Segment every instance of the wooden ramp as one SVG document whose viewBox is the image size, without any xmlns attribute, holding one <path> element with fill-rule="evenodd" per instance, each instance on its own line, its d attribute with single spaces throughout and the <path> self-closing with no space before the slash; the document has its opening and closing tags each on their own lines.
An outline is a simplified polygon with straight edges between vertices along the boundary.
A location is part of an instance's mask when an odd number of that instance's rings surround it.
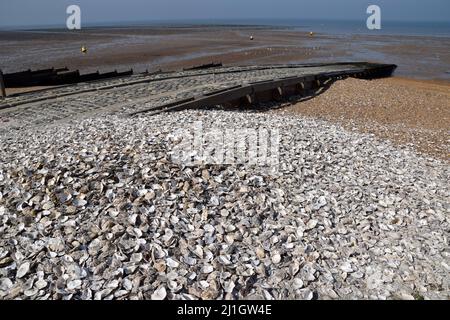
<svg viewBox="0 0 450 320">
<path fill-rule="evenodd" d="M 314 89 L 318 89 L 323 86 L 327 85 L 333 81 L 350 77 L 365 79 L 373 79 L 391 76 L 397 66 L 392 64 L 379 64 L 373 63 L 360 62 L 356 63 L 318 64 L 305 65 L 304 68 L 313 67 L 323 67 L 324 71 L 308 75 L 290 76 L 290 77 L 253 82 L 206 93 L 201 96 L 196 97 L 194 96 L 162 105 L 152 107 L 129 114 L 134 115 L 144 113 L 157 114 L 163 112 L 202 108 L 215 106 L 236 107 L 246 106 L 269 101 L 279 101 L 295 95 L 297 96 L 305 94 Z M 328 72 L 327 67 L 331 68 L 336 66 L 349 66 L 343 70 Z"/>
</svg>

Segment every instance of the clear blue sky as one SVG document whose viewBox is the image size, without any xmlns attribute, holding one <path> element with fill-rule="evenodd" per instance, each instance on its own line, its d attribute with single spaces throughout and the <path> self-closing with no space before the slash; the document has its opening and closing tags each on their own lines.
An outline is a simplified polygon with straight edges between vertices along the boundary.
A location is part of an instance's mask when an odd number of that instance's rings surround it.
<svg viewBox="0 0 450 320">
<path fill-rule="evenodd" d="M 381 7 L 383 20 L 410 21 L 445 21 L 450 22 L 450 0 L 307 0 L 163 0 L 0 0 L 0 27 L 65 24 L 66 16 L 66 7 L 71 4 L 80 5 L 82 12 L 82 23 L 126 21 L 164 20 L 185 19 L 237 19 L 254 18 L 319 19 L 358 20 L 366 18 L 365 10 L 369 4 L 376 4 Z"/>
</svg>

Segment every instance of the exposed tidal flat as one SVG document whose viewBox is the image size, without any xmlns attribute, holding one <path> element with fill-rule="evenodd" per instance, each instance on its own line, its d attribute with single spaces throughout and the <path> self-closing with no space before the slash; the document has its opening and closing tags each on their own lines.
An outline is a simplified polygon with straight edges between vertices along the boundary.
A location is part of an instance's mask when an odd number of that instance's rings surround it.
<svg viewBox="0 0 450 320">
<path fill-rule="evenodd" d="M 426 32 L 414 32 L 417 28 L 407 27 L 390 29 L 386 25 L 381 31 L 369 32 L 365 27 L 365 23 L 348 25 L 334 24 L 330 25 L 317 23 L 309 25 L 307 23 L 298 28 L 287 25 L 263 25 L 259 26 L 241 25 L 197 25 L 193 24 L 161 26 L 141 26 L 87 27 L 80 30 L 71 32 L 61 29 L 14 31 L 0 31 L 1 59 L 3 72 L 15 72 L 20 70 L 67 66 L 71 70 L 79 69 L 83 72 L 126 70 L 133 68 L 136 72 L 164 70 L 178 70 L 184 67 L 220 61 L 227 65 L 353 61 L 387 62 L 399 65 L 396 75 L 416 78 L 449 80 L 450 62 L 450 34 L 448 29 L 437 26 L 417 30 Z M 82 45 L 88 49 L 88 53 L 84 55 L 79 52 Z M 314 32 L 314 36 L 309 35 L 309 31 Z M 21 54 L 16 54 L 19 49 Z"/>
</svg>

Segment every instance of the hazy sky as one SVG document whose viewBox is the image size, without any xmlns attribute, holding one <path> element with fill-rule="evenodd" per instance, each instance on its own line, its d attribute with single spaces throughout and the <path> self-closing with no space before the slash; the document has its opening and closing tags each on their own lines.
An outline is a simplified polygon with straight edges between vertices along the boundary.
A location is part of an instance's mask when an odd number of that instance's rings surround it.
<svg viewBox="0 0 450 320">
<path fill-rule="evenodd" d="M 342 19 L 353 20 L 366 19 L 366 8 L 371 4 L 378 4 L 382 10 L 382 18 L 386 20 L 431 21 L 445 21 L 450 22 L 450 0 L 306 0 L 161 0 L 0 0 L 0 27 L 16 26 L 65 24 L 66 18 L 66 7 L 71 4 L 76 4 L 81 7 L 82 15 L 82 23 L 129 21 L 188 19 L 243 19 L 247 18 L 332 19 Z"/>
</svg>

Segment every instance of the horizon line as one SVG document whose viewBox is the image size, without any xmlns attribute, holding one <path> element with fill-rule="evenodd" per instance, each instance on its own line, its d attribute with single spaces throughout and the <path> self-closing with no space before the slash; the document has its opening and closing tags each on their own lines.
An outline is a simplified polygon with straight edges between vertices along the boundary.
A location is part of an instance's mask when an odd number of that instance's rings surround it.
<svg viewBox="0 0 450 320">
<path fill-rule="evenodd" d="M 193 25 L 198 24 L 203 24 L 200 22 L 207 22 L 211 25 L 224 25 L 220 22 L 244 22 L 271 21 L 310 21 L 351 22 L 365 21 L 365 19 L 319 18 L 300 18 L 295 18 L 186 18 L 164 19 L 132 20 L 114 20 L 92 21 L 84 22 L 83 24 L 89 27 L 97 27 L 117 26 L 117 24 L 129 24 L 133 26 L 132 24 L 140 24 L 142 25 L 154 23 L 172 23 L 189 24 Z M 38 28 L 56 28 L 65 27 L 65 22 L 60 23 L 38 24 L 19 25 L 21 24 L 7 25 L 0 25 L 0 30 L 6 30 L 11 31 Z M 392 22 L 401 23 L 443 23 L 450 24 L 450 22 L 445 20 L 425 20 L 383 19 L 383 22 L 392 23 Z M 268 24 L 248 24 L 251 26 L 275 26 Z M 238 26 L 241 24 L 229 24 L 229 26 Z M 217 20 L 217 24 L 213 22 Z"/>
</svg>

